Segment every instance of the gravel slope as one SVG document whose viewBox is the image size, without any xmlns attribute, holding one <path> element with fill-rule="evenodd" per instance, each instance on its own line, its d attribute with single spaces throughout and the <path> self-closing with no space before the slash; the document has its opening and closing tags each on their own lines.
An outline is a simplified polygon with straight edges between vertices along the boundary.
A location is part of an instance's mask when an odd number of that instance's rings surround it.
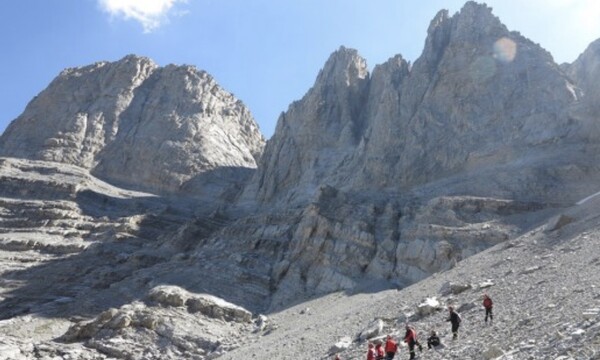
<svg viewBox="0 0 600 360">
<path fill-rule="evenodd" d="M 417 327 L 421 342 L 426 343 L 426 334 L 433 329 L 437 330 L 447 347 L 437 352 L 424 350 L 421 359 L 600 359 L 600 251 L 598 247 L 600 236 L 600 200 L 594 198 L 564 212 L 563 222 L 572 222 L 565 225 L 552 220 L 514 240 L 498 245 L 459 263 L 451 270 L 438 274 L 402 290 L 389 290 L 353 294 L 337 293 L 294 306 L 269 316 L 273 329 L 245 340 L 251 343 L 225 355 L 223 359 L 259 358 L 280 359 L 322 359 L 333 358 L 332 345 L 348 336 L 352 341 L 349 347 L 339 352 L 341 359 L 360 359 L 366 356 L 366 340 L 358 340 L 358 336 L 373 320 L 382 319 L 383 329 L 374 339 L 382 338 L 389 333 L 400 338 L 406 321 Z M 448 303 L 458 308 L 463 318 L 459 340 L 452 342 L 449 323 L 445 322 Z M 486 291 L 494 300 L 494 325 L 485 325 L 482 295 Z M 429 297 L 436 297 L 440 302 L 440 308 L 429 315 L 419 315 L 416 307 Z M 448 283 L 463 285 L 466 290 L 455 294 L 448 291 Z M 408 351 L 404 347 L 400 352 L 400 358 L 409 358 Z"/>
</svg>

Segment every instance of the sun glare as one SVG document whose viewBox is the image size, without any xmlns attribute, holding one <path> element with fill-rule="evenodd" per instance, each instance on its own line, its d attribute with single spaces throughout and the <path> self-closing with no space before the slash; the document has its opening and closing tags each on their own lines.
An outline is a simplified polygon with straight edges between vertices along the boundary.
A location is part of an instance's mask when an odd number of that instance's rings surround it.
<svg viewBox="0 0 600 360">
<path fill-rule="evenodd" d="M 506 37 L 502 37 L 494 43 L 493 50 L 494 54 L 494 58 L 498 59 L 500 61 L 508 63 L 513 61 L 517 53 L 517 44 L 512 40 Z"/>
</svg>

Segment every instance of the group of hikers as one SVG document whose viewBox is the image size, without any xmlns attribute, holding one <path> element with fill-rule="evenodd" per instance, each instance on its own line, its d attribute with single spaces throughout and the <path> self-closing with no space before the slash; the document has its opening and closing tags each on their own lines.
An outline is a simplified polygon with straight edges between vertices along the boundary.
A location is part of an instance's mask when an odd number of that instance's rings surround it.
<svg viewBox="0 0 600 360">
<path fill-rule="evenodd" d="M 367 360 L 393 360 L 399 349 L 398 343 L 393 339 L 391 335 L 388 335 L 385 344 L 379 341 L 375 344 L 369 341 L 368 343 Z M 403 341 L 407 344 L 410 356 L 410 359 L 415 359 L 416 355 L 415 348 L 418 348 L 420 352 L 424 349 L 418 340 L 416 329 L 407 323 Z M 447 319 L 451 324 L 452 339 L 455 340 L 458 338 L 458 331 L 461 321 L 461 315 L 455 310 L 453 306 L 448 306 L 449 316 Z M 485 310 L 485 323 L 487 324 L 489 318 L 491 323 L 493 320 L 493 302 L 488 294 L 483 294 L 483 306 Z M 427 345 L 428 349 L 437 349 L 443 346 L 439 337 L 433 329 L 427 339 Z M 335 360 L 341 360 L 340 356 L 336 354 Z"/>
</svg>

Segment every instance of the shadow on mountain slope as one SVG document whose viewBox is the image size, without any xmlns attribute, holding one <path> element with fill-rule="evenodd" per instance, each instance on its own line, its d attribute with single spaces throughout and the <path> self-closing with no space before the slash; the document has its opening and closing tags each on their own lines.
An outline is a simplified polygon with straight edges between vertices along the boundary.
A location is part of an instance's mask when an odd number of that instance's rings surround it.
<svg viewBox="0 0 600 360">
<path fill-rule="evenodd" d="M 219 216 L 219 210 L 229 198 L 235 196 L 253 169 L 219 169 L 194 178 L 194 184 L 213 184 L 215 193 L 197 197 L 175 196 L 158 196 L 119 189 L 74 172 L 53 179 L 57 172 L 43 171 L 43 166 L 30 167 L 28 161 L 10 159 L 20 171 L 18 177 L 9 171 L 3 171 L 3 186 L 0 191 L 0 254 L 3 265 L 1 270 L 0 318 L 5 319 L 29 312 L 48 317 L 84 317 L 93 316 L 111 307 L 117 307 L 135 300 L 143 300 L 154 280 L 153 271 L 163 269 L 174 279 L 182 269 L 183 263 L 193 261 L 184 253 L 231 222 Z M 176 284 L 184 287 L 189 280 L 184 279 Z M 167 281 L 168 276 L 162 274 L 160 281 Z"/>
</svg>

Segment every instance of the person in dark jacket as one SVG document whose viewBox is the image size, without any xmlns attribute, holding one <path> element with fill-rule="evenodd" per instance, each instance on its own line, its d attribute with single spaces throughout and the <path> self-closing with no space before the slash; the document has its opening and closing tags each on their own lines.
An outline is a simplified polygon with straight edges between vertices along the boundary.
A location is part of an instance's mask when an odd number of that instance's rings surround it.
<svg viewBox="0 0 600 360">
<path fill-rule="evenodd" d="M 455 311 L 453 306 L 448 306 L 449 313 L 449 317 L 447 321 L 451 322 L 451 328 L 453 335 L 453 340 L 456 340 L 458 337 L 458 330 L 460 326 L 461 320 L 461 318 L 459 314 Z"/>
<path fill-rule="evenodd" d="M 441 343 L 440 339 L 436 332 L 433 330 L 432 330 L 429 337 L 428 336 L 427 343 L 428 349 L 434 349 L 440 345 Z"/>
<path fill-rule="evenodd" d="M 415 359 L 416 354 L 415 353 L 415 345 L 417 345 L 420 351 L 422 351 L 422 347 L 417 338 L 417 334 L 416 330 L 412 327 L 408 325 L 406 327 L 406 331 L 404 339 L 404 342 L 409 346 L 410 358 L 408 359 Z"/>
<path fill-rule="evenodd" d="M 492 311 L 493 307 L 493 303 L 492 299 L 487 295 L 489 294 L 484 294 L 483 305 L 485 309 L 485 323 L 487 323 L 488 319 L 488 315 L 490 319 L 490 323 L 494 322 L 493 321 L 493 313 Z"/>
</svg>

